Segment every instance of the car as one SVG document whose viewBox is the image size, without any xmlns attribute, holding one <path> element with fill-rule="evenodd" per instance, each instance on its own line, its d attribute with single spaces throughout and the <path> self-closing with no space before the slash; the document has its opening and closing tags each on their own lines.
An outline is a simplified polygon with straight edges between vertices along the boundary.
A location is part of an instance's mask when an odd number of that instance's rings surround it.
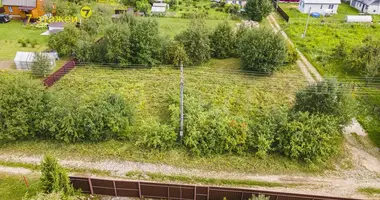
<svg viewBox="0 0 380 200">
<path fill-rule="evenodd" d="M 0 15 L 0 23 L 7 23 L 11 21 L 11 19 L 9 15 L 1 14 Z"/>
</svg>

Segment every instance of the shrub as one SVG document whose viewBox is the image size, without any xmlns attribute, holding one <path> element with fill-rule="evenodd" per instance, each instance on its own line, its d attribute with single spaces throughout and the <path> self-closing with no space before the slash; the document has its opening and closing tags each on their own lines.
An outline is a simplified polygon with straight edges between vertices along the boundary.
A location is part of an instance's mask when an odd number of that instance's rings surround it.
<svg viewBox="0 0 380 200">
<path fill-rule="evenodd" d="M 270 1 L 268 0 L 247 0 L 247 2 L 245 6 L 245 11 L 249 19 L 256 21 L 262 21 L 262 19 L 268 16 L 272 10 L 272 6 Z"/>
<path fill-rule="evenodd" d="M 296 95 L 296 100 L 294 108 L 296 112 L 297 111 L 308 112 L 317 114 L 318 113 L 324 114 L 333 115 L 340 118 L 343 123 L 349 121 L 353 117 L 355 112 L 355 108 L 353 104 L 353 100 L 351 96 L 348 92 L 349 88 L 345 85 L 341 85 L 334 79 L 328 79 L 315 84 L 311 85 L 300 91 Z"/>
<path fill-rule="evenodd" d="M 30 43 L 32 48 L 35 48 L 36 44 L 37 46 L 38 44 L 37 40 L 32 40 L 31 43 Z"/>
<path fill-rule="evenodd" d="M 239 45 L 240 45 L 239 52 L 241 60 L 241 66 L 243 69 L 264 72 L 273 72 L 276 68 L 280 67 L 285 60 L 286 56 L 286 47 L 283 38 L 279 35 L 268 29 L 253 29 L 245 31 L 240 40 Z"/>
<path fill-rule="evenodd" d="M 49 97 L 46 93 L 44 88 L 40 81 L 31 79 L 31 77 L 27 75 L 17 74 L 18 75 L 3 73 L 0 76 L 0 91 L 1 95 L 0 102 L 0 120 L 2 124 L 0 127 L 0 141 L 9 141 L 31 139 L 41 132 L 40 128 L 45 121 L 50 119 L 45 117 L 44 113 L 46 108 L 46 103 L 49 102 Z"/>
<path fill-rule="evenodd" d="M 199 19 L 196 19 L 192 20 L 188 28 L 175 37 L 175 40 L 181 43 L 184 47 L 187 55 L 188 55 L 190 63 L 196 65 L 203 63 L 209 60 L 210 58 L 211 51 L 210 46 L 210 41 L 208 35 L 207 29 L 204 24 L 204 20 Z"/>
<path fill-rule="evenodd" d="M 125 64 L 128 63 L 128 59 L 130 59 L 130 40 L 132 40 L 131 36 L 130 38 L 131 32 L 128 24 L 113 24 L 113 25 L 106 29 L 104 38 L 101 42 L 105 52 L 104 58 L 105 62 L 112 63 L 121 63 Z"/>
<path fill-rule="evenodd" d="M 232 28 L 229 24 L 228 21 L 226 21 L 223 23 L 218 24 L 218 25 L 210 36 L 210 40 L 211 52 L 212 56 L 216 58 L 227 58 L 232 56 L 234 52 L 234 48 L 235 36 Z"/>
<path fill-rule="evenodd" d="M 44 156 L 44 157 L 41 163 L 41 189 L 42 189 L 44 193 L 57 193 L 62 192 L 65 196 L 69 196 L 74 194 L 74 189 L 65 170 L 59 165 L 56 159 L 50 156 Z"/>
<path fill-rule="evenodd" d="M 247 144 L 249 149 L 254 151 L 256 155 L 262 158 L 266 156 L 270 152 L 276 150 L 276 146 L 275 145 L 277 137 L 278 137 L 279 131 L 283 124 L 287 124 L 287 111 L 285 108 L 277 109 L 261 109 L 256 112 L 251 118 L 249 122 L 249 130 L 247 140 Z"/>
<path fill-rule="evenodd" d="M 293 159 L 297 159 L 309 163 L 321 163 L 329 159 L 332 155 L 336 154 L 340 146 L 341 139 L 339 131 L 339 126 L 336 118 L 327 115 L 319 114 L 310 114 L 306 112 L 297 112 L 292 115 L 288 123 L 283 124 L 283 126 L 280 130 L 278 141 L 278 150 L 287 156 Z"/>
<path fill-rule="evenodd" d="M 47 55 L 40 53 L 35 53 L 35 57 L 33 63 L 31 67 L 31 71 L 34 76 L 39 77 L 45 77 L 51 72 L 52 66 L 49 58 Z"/>
<path fill-rule="evenodd" d="M 257 195 L 259 196 L 252 195 L 252 197 L 247 200 L 268 200 L 271 198 L 268 196 L 266 196 L 262 194 Z"/>
<path fill-rule="evenodd" d="M 19 39 L 18 41 L 19 45 L 20 43 L 22 47 L 26 47 L 27 45 L 27 44 L 26 40 L 22 39 Z"/>
<path fill-rule="evenodd" d="M 31 42 L 29 38 L 28 38 L 24 41 L 28 44 Z"/>
<path fill-rule="evenodd" d="M 291 64 L 297 63 L 295 62 L 297 61 L 299 57 L 298 52 L 297 52 L 295 47 L 293 46 L 288 42 L 285 44 L 287 45 L 287 49 L 286 60 L 285 62 Z"/>
<path fill-rule="evenodd" d="M 140 146 L 151 149 L 167 150 L 173 148 L 175 145 L 177 137 L 177 133 L 174 130 L 174 128 L 167 125 L 163 125 L 155 121 L 150 120 L 152 121 L 147 122 L 143 122 L 143 124 L 139 127 L 137 135 L 138 134 L 139 135 L 136 143 Z"/>
<path fill-rule="evenodd" d="M 65 30 L 55 34 L 49 36 L 48 44 L 49 48 L 56 50 L 60 56 L 71 56 L 76 45 L 79 37 L 84 33 L 74 26 L 65 26 Z"/>
</svg>

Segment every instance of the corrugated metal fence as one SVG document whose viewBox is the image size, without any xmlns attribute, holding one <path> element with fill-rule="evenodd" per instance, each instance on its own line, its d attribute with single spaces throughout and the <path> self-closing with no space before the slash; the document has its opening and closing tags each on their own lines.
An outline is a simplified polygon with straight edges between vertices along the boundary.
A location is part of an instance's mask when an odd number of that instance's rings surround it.
<svg viewBox="0 0 380 200">
<path fill-rule="evenodd" d="M 354 200 L 349 198 L 345 198 L 321 196 L 299 194 L 285 193 L 270 191 L 255 190 L 251 189 L 232 188 L 201 186 L 191 185 L 156 183 L 152 182 L 134 181 L 112 180 L 93 178 L 88 178 L 71 176 L 70 179 L 75 189 L 81 189 L 83 193 L 103 195 L 123 197 L 145 198 L 152 199 L 192 200 L 222 200 L 225 198 L 228 200 L 246 200 L 254 195 L 263 194 L 270 197 L 270 200 Z"/>
<path fill-rule="evenodd" d="M 63 66 L 48 77 L 42 81 L 46 87 L 51 87 L 56 82 L 61 79 L 64 75 L 70 72 L 76 65 L 75 60 L 71 60 L 71 61 L 66 62 Z"/>
</svg>

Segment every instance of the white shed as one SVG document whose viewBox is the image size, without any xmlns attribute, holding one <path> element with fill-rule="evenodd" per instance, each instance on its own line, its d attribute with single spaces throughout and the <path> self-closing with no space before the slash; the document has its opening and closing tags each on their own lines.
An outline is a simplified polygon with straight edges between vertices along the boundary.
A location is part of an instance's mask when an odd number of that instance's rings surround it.
<svg viewBox="0 0 380 200">
<path fill-rule="evenodd" d="M 20 70 L 31 70 L 35 57 L 36 52 L 22 52 L 18 51 L 14 59 L 15 64 L 17 69 Z M 51 65 L 52 69 L 55 65 L 55 59 L 54 55 L 47 53 L 41 53 L 47 56 L 49 58 Z"/>
<path fill-rule="evenodd" d="M 340 0 L 300 0 L 298 8 L 302 13 L 311 13 L 316 12 L 321 14 L 330 13 L 337 13 L 338 7 L 341 2 Z"/>
<path fill-rule="evenodd" d="M 151 13 L 154 14 L 163 14 L 161 15 L 165 14 L 167 9 L 169 9 L 169 5 L 165 3 L 153 3 L 151 10 Z"/>
<path fill-rule="evenodd" d="M 346 16 L 346 22 L 361 22 L 359 23 L 368 22 L 368 23 L 372 22 L 372 16 L 360 15 L 350 15 Z"/>
</svg>

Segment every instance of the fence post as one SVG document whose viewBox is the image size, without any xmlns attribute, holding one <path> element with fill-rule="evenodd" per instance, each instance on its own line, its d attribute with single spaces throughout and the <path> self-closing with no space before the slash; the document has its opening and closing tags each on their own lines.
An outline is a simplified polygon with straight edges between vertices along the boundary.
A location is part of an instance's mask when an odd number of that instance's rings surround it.
<svg viewBox="0 0 380 200">
<path fill-rule="evenodd" d="M 139 181 L 138 184 L 139 196 L 140 200 L 142 198 L 141 191 L 141 185 Z"/>
<path fill-rule="evenodd" d="M 92 185 L 91 178 L 88 178 L 89 185 L 91 194 L 93 194 L 93 190 Z"/>
<path fill-rule="evenodd" d="M 116 185 L 114 180 L 113 179 L 113 184 L 115 196 L 117 197 L 118 196 L 117 193 Z"/>
</svg>

